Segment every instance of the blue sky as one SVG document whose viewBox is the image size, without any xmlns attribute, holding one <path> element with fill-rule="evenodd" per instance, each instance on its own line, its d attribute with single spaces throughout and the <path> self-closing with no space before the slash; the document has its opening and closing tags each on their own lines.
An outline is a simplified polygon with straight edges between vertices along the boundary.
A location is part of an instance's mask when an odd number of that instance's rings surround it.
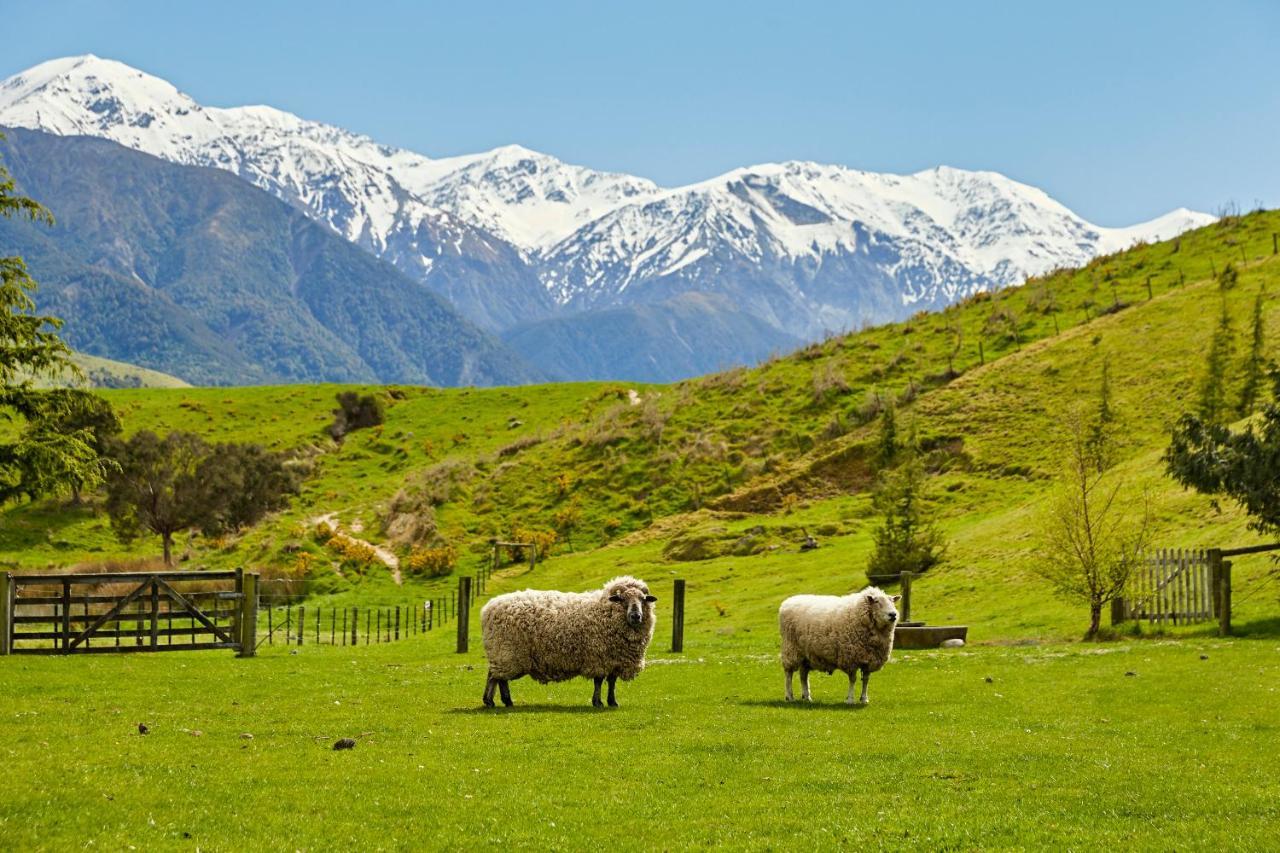
<svg viewBox="0 0 1280 853">
<path fill-rule="evenodd" d="M 124 61 L 169 80 L 206 105 L 265 103 L 438 157 L 516 142 L 585 165 L 640 174 L 667 186 L 707 178 L 734 167 L 766 161 L 808 159 L 879 171 L 909 172 L 939 164 L 995 170 L 1038 186 L 1099 225 L 1126 225 L 1183 205 L 1213 212 L 1225 204 L 1280 206 L 1280 3 L 948 3 L 564 2 L 482 3 L 366 2 L 130 2 L 126 0 L 0 0 L 0 22 L 6 35 L 0 77 L 53 57 L 89 53 Z"/>
</svg>

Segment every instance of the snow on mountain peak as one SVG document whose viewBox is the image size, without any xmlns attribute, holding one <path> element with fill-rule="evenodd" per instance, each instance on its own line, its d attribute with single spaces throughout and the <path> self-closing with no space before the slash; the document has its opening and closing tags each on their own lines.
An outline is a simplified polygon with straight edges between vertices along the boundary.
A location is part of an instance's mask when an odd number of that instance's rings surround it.
<svg viewBox="0 0 1280 853">
<path fill-rule="evenodd" d="M 206 108 L 164 80 L 112 60 L 87 55 L 47 61 L 0 83 L 0 125 L 103 137 L 171 161 L 224 168 L 288 201 L 355 242 L 426 279 L 442 255 L 518 253 L 559 304 L 581 306 L 636 299 L 647 281 L 667 282 L 654 293 L 730 289 L 749 279 L 780 292 L 753 305 L 756 314 L 798 335 L 867 317 L 884 319 L 911 306 L 932 305 L 1125 247 L 1139 240 L 1163 239 L 1214 219 L 1184 208 L 1128 228 L 1101 228 L 1080 217 L 1041 190 L 997 173 L 940 166 L 903 176 L 804 161 L 757 164 L 682 187 L 662 188 L 647 179 L 575 166 L 515 143 L 474 154 L 432 158 L 267 106 Z M 884 290 L 873 310 L 857 308 L 858 290 L 872 280 Z"/>
</svg>

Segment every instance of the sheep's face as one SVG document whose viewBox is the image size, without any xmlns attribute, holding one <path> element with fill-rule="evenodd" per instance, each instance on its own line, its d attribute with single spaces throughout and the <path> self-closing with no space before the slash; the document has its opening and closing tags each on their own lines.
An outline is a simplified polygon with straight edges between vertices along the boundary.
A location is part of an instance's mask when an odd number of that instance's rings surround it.
<svg viewBox="0 0 1280 853">
<path fill-rule="evenodd" d="M 608 590 L 608 602 L 623 617 L 630 628 L 638 630 L 652 620 L 653 608 L 656 597 L 650 594 L 646 585 L 629 583 L 612 585 Z"/>
<path fill-rule="evenodd" d="M 898 618 L 896 604 L 900 599 L 899 595 L 890 596 L 877 588 L 872 587 L 865 591 L 865 604 L 869 611 L 870 617 L 873 625 L 882 630 L 889 629 L 896 625 Z"/>
</svg>

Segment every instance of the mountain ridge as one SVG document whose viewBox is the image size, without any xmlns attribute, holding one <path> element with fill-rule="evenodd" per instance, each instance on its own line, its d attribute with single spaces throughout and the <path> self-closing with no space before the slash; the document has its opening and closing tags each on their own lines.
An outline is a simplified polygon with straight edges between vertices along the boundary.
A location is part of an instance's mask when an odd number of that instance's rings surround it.
<svg viewBox="0 0 1280 853">
<path fill-rule="evenodd" d="M 787 336 L 804 339 L 905 317 L 1142 242 L 1168 238 L 1214 218 L 1182 207 L 1144 223 L 1108 229 L 1084 220 L 1041 190 L 997 173 L 941 166 L 902 176 L 803 161 L 756 164 L 684 186 L 665 188 L 645 178 L 573 165 L 519 145 L 436 159 L 267 106 L 206 108 L 167 82 L 118 62 L 88 55 L 47 61 L 0 83 L 0 123 L 56 133 L 100 136 L 171 161 L 222 168 L 266 190 L 455 303 L 465 316 L 489 332 L 586 312 L 665 302 L 684 293 L 719 294 Z M 610 341 L 596 338 L 589 346 L 607 352 Z M 659 352 L 668 339 L 642 341 Z M 747 362 L 751 352 L 744 346 L 735 357 Z"/>
<path fill-rule="evenodd" d="M 174 164 L 103 139 L 9 129 L 0 151 L 20 190 L 40 200 L 57 218 L 52 228 L 16 220 L 0 220 L 0 253 L 21 255 L 41 287 L 36 297 L 40 309 L 65 319 L 64 336 L 79 351 L 163 371 L 197 384 L 248 384 L 287 381 L 374 381 L 448 385 L 534 382 L 541 375 L 457 313 L 446 301 L 391 266 L 354 246 L 276 198 L 220 170 Z"/>
</svg>

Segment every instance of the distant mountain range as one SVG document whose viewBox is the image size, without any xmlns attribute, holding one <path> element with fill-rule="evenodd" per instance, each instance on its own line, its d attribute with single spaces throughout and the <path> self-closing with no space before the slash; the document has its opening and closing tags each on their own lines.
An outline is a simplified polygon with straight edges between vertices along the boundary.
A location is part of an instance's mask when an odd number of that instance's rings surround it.
<svg viewBox="0 0 1280 853">
<path fill-rule="evenodd" d="M 310 381 L 493 385 L 536 381 L 544 377 L 498 341 L 473 325 L 434 292 L 269 195 L 221 171 L 173 164 L 104 140 L 9 129 L 0 154 L 24 192 L 42 201 L 58 218 L 55 227 L 0 217 L 0 254 L 22 255 L 40 286 L 38 308 L 66 319 L 63 335 L 79 351 L 159 370 L 195 384 L 253 384 Z"/>
<path fill-rule="evenodd" d="M 663 188 L 642 178 L 587 169 L 514 145 L 475 155 L 434 159 L 264 106 L 223 109 L 204 107 L 162 80 L 114 61 L 85 56 L 47 62 L 0 82 L 0 125 L 60 134 L 102 137 L 175 163 L 221 168 L 270 193 L 444 297 L 479 327 L 501 335 L 541 372 L 551 376 L 667 380 L 759 358 L 772 349 L 861 324 L 895 319 L 1145 240 L 1166 238 L 1214 219 L 1183 208 L 1144 224 L 1118 229 L 1095 227 L 1039 190 L 991 172 L 971 172 L 943 167 L 901 177 L 804 162 L 758 165 L 685 187 Z M 696 327 L 711 333 L 688 337 Z"/>
</svg>

